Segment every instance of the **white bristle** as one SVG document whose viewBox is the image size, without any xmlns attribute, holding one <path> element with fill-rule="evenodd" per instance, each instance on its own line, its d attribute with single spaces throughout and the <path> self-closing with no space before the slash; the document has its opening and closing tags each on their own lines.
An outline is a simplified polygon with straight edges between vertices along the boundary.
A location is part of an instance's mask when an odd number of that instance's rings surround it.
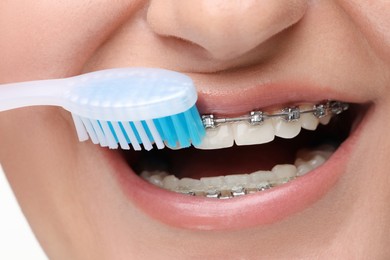
<svg viewBox="0 0 390 260">
<path fill-rule="evenodd" d="M 120 127 L 118 122 L 111 122 L 111 123 L 116 134 L 120 145 L 122 149 L 127 150 L 131 149 L 127 141 L 121 128 Z"/>
<path fill-rule="evenodd" d="M 95 131 L 94 130 L 92 125 L 89 119 L 81 117 L 80 117 L 91 139 L 94 144 L 99 144 L 99 141 Z"/>
<path fill-rule="evenodd" d="M 78 135 L 79 141 L 82 142 L 88 140 L 89 138 L 88 134 L 80 117 L 71 113 L 75 125 L 76 131 Z"/>
<path fill-rule="evenodd" d="M 153 149 L 152 143 L 150 141 L 142 124 L 140 121 L 135 121 L 134 124 L 141 140 L 143 145 L 145 149 L 145 150 L 150 151 L 152 149 Z"/>
<path fill-rule="evenodd" d="M 152 120 L 146 120 L 146 123 L 150 131 L 151 135 L 152 135 L 158 149 L 163 149 L 165 146 L 159 133 L 158 132 L 154 123 Z"/>
<path fill-rule="evenodd" d="M 107 147 L 108 145 L 107 141 L 101 128 L 97 120 L 91 120 L 91 123 L 94 129 L 100 144 L 103 147 Z"/>
<path fill-rule="evenodd" d="M 142 149 L 131 127 L 130 126 L 129 122 L 121 122 L 121 123 L 125 130 L 128 137 L 129 138 L 134 150 L 138 151 L 142 150 Z"/>
<path fill-rule="evenodd" d="M 100 121 L 100 123 L 103 129 L 104 133 L 105 136 L 108 143 L 109 148 L 112 149 L 116 149 L 118 148 L 118 144 L 111 130 L 107 121 Z"/>
</svg>

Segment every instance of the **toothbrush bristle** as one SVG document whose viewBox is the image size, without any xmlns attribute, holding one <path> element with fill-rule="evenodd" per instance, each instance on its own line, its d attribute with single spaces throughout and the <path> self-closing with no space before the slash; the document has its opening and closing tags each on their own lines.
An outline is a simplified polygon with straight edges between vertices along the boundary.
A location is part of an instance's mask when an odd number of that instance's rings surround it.
<svg viewBox="0 0 390 260">
<path fill-rule="evenodd" d="M 141 143 L 145 150 L 149 151 L 154 148 L 153 143 L 159 149 L 163 149 L 166 144 L 173 148 L 183 148 L 188 147 L 192 144 L 199 145 L 205 133 L 205 130 L 198 112 L 196 106 L 182 113 L 162 118 L 148 120 L 129 122 L 121 122 L 97 120 L 85 118 L 72 114 L 78 136 L 80 141 L 85 141 L 89 136 L 94 144 L 99 144 L 103 147 L 108 147 L 111 149 L 116 149 L 120 146 L 122 149 L 129 150 L 130 146 L 137 151 L 142 150 Z"/>
</svg>

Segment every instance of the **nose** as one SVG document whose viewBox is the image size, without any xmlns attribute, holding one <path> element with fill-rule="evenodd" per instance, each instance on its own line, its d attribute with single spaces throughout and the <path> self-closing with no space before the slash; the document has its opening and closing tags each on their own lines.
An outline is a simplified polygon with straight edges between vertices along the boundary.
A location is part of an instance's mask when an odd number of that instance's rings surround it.
<svg viewBox="0 0 390 260">
<path fill-rule="evenodd" d="M 308 0 L 151 0 L 148 11 L 147 18 L 149 24 L 156 34 L 167 36 L 176 37 L 188 41 L 201 47 L 208 51 L 213 58 L 221 60 L 227 60 L 237 58 L 265 42 L 273 36 L 281 32 L 299 21 L 305 14 L 308 4 Z"/>
</svg>

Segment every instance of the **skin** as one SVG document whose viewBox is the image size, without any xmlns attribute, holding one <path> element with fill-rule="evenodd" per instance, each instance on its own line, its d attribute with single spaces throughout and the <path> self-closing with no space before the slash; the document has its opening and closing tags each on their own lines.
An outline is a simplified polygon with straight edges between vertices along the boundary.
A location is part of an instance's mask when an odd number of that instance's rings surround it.
<svg viewBox="0 0 390 260">
<path fill-rule="evenodd" d="M 245 91 L 245 87 L 260 82 L 276 81 L 287 78 L 324 84 L 342 92 L 354 93 L 360 100 L 372 102 L 373 106 L 345 173 L 333 189 L 322 199 L 303 211 L 275 224 L 243 230 L 220 232 L 205 232 L 176 229 L 155 221 L 142 213 L 120 193 L 105 160 L 101 160 L 105 151 L 90 143 L 78 143 L 70 114 L 58 108 L 36 107 L 0 113 L 0 161 L 25 215 L 47 255 L 52 259 L 253 259 L 265 258 L 292 259 L 296 258 L 381 259 L 390 256 L 388 231 L 390 227 L 389 187 L 390 153 L 389 127 L 390 92 L 390 2 L 386 0 L 321 0 L 313 1 L 301 0 L 217 1 L 195 0 L 182 1 L 164 0 L 104 0 L 90 1 L 8 0 L 0 2 L 0 83 L 65 77 L 106 68 L 136 66 L 160 67 L 187 73 L 193 77 L 202 94 L 213 96 L 222 91 Z"/>
</svg>

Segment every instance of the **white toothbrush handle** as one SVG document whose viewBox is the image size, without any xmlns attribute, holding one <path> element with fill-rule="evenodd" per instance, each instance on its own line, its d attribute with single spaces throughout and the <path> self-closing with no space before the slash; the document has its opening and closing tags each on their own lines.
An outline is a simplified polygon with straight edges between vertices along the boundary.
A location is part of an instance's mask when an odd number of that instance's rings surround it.
<svg viewBox="0 0 390 260">
<path fill-rule="evenodd" d="M 22 107 L 40 105 L 48 105 L 61 106 L 63 99 L 65 91 L 69 89 L 69 85 L 67 81 L 63 79 L 53 79 L 51 80 L 44 80 L 25 82 L 15 83 L 0 85 L 0 111 L 4 111 Z"/>
</svg>

